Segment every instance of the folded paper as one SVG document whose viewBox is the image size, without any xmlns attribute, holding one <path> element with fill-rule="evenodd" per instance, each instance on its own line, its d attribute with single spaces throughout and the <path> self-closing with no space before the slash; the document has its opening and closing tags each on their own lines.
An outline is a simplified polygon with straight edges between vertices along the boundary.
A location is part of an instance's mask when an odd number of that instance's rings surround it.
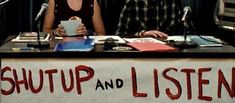
<svg viewBox="0 0 235 103">
<path fill-rule="evenodd" d="M 65 35 L 68 36 L 74 36 L 78 34 L 76 34 L 76 30 L 81 24 L 81 20 L 79 19 L 80 20 L 75 20 L 65 21 L 61 21 L 61 25 L 62 25 L 65 31 Z"/>
</svg>

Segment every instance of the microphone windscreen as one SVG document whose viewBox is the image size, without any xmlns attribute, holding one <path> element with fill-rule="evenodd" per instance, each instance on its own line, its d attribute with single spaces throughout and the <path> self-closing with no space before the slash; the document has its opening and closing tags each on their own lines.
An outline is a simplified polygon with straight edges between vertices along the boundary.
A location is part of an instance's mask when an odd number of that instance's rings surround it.
<svg viewBox="0 0 235 103">
<path fill-rule="evenodd" d="M 190 6 L 185 6 L 184 8 L 184 12 L 188 11 L 189 12 L 193 11 L 192 10 Z"/>
</svg>

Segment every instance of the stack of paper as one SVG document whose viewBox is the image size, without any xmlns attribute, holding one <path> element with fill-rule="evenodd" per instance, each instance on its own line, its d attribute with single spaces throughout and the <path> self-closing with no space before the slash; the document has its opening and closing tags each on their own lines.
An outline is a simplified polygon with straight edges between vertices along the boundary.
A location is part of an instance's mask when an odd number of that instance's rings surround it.
<svg viewBox="0 0 235 103">
<path fill-rule="evenodd" d="M 37 42 L 38 41 L 37 38 L 37 33 L 35 32 L 25 32 L 19 35 L 15 38 L 10 41 L 15 42 L 21 42 L 25 43 L 32 42 Z M 50 34 L 46 33 L 40 33 L 39 38 L 40 36 L 40 41 L 43 42 L 49 42 Z"/>
</svg>

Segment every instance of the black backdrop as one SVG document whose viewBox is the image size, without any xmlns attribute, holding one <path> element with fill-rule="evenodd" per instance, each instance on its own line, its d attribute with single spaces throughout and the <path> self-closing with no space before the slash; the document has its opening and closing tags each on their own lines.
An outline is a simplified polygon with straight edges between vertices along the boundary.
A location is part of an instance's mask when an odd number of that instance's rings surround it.
<svg viewBox="0 0 235 103">
<path fill-rule="evenodd" d="M 20 32 L 27 31 L 35 31 L 36 27 L 36 26 L 33 25 L 33 17 L 34 19 L 36 15 L 40 8 L 42 3 L 46 1 L 44 0 L 8 0 L 10 1 L 3 5 L 2 5 L 0 9 L 0 27 L 1 45 L 2 43 L 8 35 L 16 35 Z M 5 0 L 0 0 L 3 1 Z"/>
<path fill-rule="evenodd" d="M 33 20 L 37 14 L 43 2 L 46 2 L 46 0 L 10 0 L 7 4 L 0 8 L 0 28 L 1 42 L 4 40 L 7 35 L 16 35 L 21 31 L 35 31 L 37 30 L 35 26 L 33 24 Z M 192 16 L 193 20 L 196 30 L 200 33 L 214 33 L 216 28 L 213 19 L 213 13 L 216 1 L 217 0 L 184 0 L 184 4 L 192 7 Z M 109 34 L 113 34 L 116 28 L 117 23 L 120 11 L 124 4 L 125 0 L 98 0 L 100 3 L 102 15 L 105 26 L 108 35 Z"/>
</svg>

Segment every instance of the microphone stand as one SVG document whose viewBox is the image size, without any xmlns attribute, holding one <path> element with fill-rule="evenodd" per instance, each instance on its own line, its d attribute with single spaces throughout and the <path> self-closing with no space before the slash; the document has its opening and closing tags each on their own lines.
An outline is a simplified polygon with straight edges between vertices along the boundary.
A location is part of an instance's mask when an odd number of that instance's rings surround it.
<svg viewBox="0 0 235 103">
<path fill-rule="evenodd" d="M 196 48 L 198 46 L 195 42 L 189 41 L 187 40 L 187 36 L 190 32 L 190 28 L 189 30 L 190 24 L 192 27 L 191 21 L 187 19 L 183 21 L 182 20 L 183 26 L 183 32 L 184 36 L 183 34 L 184 38 L 184 41 L 180 41 L 175 43 L 174 46 L 182 49 L 185 48 Z"/>
<path fill-rule="evenodd" d="M 37 30 L 38 28 L 37 33 L 37 42 L 28 43 L 27 45 L 28 47 L 32 47 L 37 48 L 41 50 L 42 49 L 46 49 L 50 47 L 50 44 L 47 42 L 41 42 L 40 39 L 40 35 L 41 31 L 40 33 L 41 25 L 41 15 L 35 22 L 37 26 Z"/>
</svg>

